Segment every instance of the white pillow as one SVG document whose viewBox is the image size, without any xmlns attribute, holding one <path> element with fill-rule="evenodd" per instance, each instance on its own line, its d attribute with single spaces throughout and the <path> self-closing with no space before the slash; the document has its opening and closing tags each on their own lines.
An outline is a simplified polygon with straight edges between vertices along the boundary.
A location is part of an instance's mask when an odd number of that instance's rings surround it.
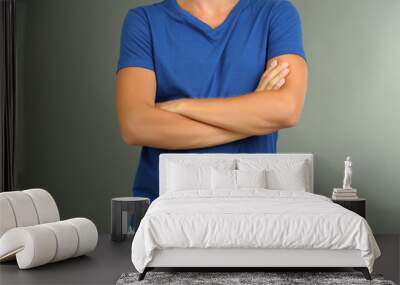
<svg viewBox="0 0 400 285">
<path fill-rule="evenodd" d="M 236 170 L 228 169 L 221 169 L 211 168 L 211 189 L 214 190 L 222 189 L 231 190 L 235 190 L 237 185 L 236 180 Z"/>
<path fill-rule="evenodd" d="M 211 168 L 211 186 L 212 190 L 238 190 L 242 188 L 267 188 L 267 178 L 265 169 L 259 170 L 237 170 L 223 169 L 219 169 Z"/>
<path fill-rule="evenodd" d="M 276 169 L 268 171 L 267 174 L 268 185 L 268 189 L 277 190 L 283 190 L 304 191 L 305 193 L 307 183 L 306 178 L 304 174 L 304 166 L 298 164 L 298 167 L 292 168 L 287 169 L 283 171 L 276 170 Z"/>
<path fill-rule="evenodd" d="M 182 161 L 169 161 L 166 166 L 167 168 L 167 174 L 166 185 L 167 191 L 174 191 L 197 190 L 211 190 L 211 168 L 222 169 L 235 169 L 235 160 L 221 160 L 209 162 L 205 161 L 198 161 L 194 162 L 186 160 Z"/>
<path fill-rule="evenodd" d="M 256 170 L 267 169 L 267 189 L 278 190 L 305 191 L 310 188 L 310 181 L 308 181 L 309 171 L 307 160 L 284 159 L 238 159 L 237 163 L 240 170 Z"/>
<path fill-rule="evenodd" d="M 267 173 L 266 169 L 263 169 L 259 170 L 235 170 L 236 174 L 237 186 L 239 188 L 267 188 Z"/>
</svg>

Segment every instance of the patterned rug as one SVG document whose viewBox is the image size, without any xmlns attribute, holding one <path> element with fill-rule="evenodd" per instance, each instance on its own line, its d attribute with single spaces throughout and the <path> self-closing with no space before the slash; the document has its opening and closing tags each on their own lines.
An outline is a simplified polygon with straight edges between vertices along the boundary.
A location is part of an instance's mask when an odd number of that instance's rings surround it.
<svg viewBox="0 0 400 285">
<path fill-rule="evenodd" d="M 260 284 L 273 285 L 323 284 L 334 285 L 356 285 L 360 284 L 377 285 L 396 285 L 392 281 L 384 280 L 382 276 L 372 274 L 373 281 L 366 280 L 360 272 L 161 272 L 151 271 L 146 274 L 145 280 L 137 281 L 139 273 L 125 273 L 121 275 L 116 284 L 117 285 L 155 284 L 160 285 L 168 284 L 173 285 L 200 284 L 225 285 L 256 285 Z"/>
</svg>

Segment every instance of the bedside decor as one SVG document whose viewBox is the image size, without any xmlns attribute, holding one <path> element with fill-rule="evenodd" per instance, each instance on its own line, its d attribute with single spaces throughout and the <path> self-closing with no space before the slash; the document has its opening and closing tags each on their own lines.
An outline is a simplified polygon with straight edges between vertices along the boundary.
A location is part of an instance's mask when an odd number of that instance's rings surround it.
<svg viewBox="0 0 400 285">
<path fill-rule="evenodd" d="M 350 156 L 347 156 L 343 166 L 345 166 L 344 171 L 343 188 L 335 188 L 333 189 L 332 198 L 334 200 L 353 200 L 358 198 L 357 191 L 357 189 L 351 187 L 352 175 L 352 162 Z"/>
<path fill-rule="evenodd" d="M 128 235 L 133 236 L 136 230 L 139 225 L 141 220 L 146 212 L 150 204 L 150 200 L 148 198 L 140 197 L 120 197 L 111 199 L 111 240 L 119 242 L 124 240 Z"/>
<path fill-rule="evenodd" d="M 333 189 L 332 198 L 334 200 L 353 200 L 358 198 L 357 189 L 349 189 L 335 188 Z"/>
<path fill-rule="evenodd" d="M 345 166 L 344 176 L 343 185 L 343 189 L 352 189 L 351 185 L 352 173 L 352 164 L 350 156 L 348 156 L 346 157 Z"/>
</svg>

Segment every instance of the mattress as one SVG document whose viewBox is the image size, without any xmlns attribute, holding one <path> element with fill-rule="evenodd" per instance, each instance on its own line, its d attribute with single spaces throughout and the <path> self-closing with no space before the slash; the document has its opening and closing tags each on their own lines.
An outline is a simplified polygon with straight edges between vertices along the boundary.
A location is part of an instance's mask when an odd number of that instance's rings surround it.
<svg viewBox="0 0 400 285">
<path fill-rule="evenodd" d="M 372 272 L 374 260 L 379 256 L 380 252 L 367 221 L 360 216 L 332 202 L 329 198 L 308 192 L 258 189 L 245 189 L 238 191 L 215 193 L 209 195 L 193 190 L 174 192 L 168 192 L 153 201 L 138 228 L 132 243 L 131 261 L 140 273 L 152 259 L 156 249 L 181 248 L 198 248 L 203 249 L 214 248 L 291 249 L 306 249 L 359 250 L 368 269 Z"/>
</svg>

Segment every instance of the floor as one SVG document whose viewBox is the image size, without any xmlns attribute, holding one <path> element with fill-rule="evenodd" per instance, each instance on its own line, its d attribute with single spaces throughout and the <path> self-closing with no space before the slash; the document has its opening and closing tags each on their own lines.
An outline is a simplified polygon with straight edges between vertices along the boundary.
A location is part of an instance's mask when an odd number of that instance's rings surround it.
<svg viewBox="0 0 400 285">
<path fill-rule="evenodd" d="M 17 284 L 115 284 L 121 274 L 125 272 L 133 271 L 134 268 L 130 260 L 130 250 L 131 243 L 129 240 L 119 243 L 112 242 L 109 234 L 100 234 L 98 244 L 96 250 L 91 253 L 87 256 L 82 256 L 72 259 L 66 260 L 27 270 L 19 270 L 15 261 L 0 264 L 0 285 Z"/>
<path fill-rule="evenodd" d="M 101 234 L 99 238 L 99 242 L 96 250 L 87 256 L 83 256 L 61 262 L 50 264 L 30 270 L 19 270 L 15 262 L 9 262 L 0 264 L 0 285 L 17 284 L 115 284 L 120 275 L 124 272 L 135 271 L 130 260 L 130 252 L 131 240 L 119 243 L 111 242 L 109 234 Z M 375 272 L 384 274 L 385 278 L 393 281 L 399 284 L 400 274 L 400 235 L 377 235 L 376 239 L 382 251 L 382 256 L 375 263 Z"/>
</svg>

